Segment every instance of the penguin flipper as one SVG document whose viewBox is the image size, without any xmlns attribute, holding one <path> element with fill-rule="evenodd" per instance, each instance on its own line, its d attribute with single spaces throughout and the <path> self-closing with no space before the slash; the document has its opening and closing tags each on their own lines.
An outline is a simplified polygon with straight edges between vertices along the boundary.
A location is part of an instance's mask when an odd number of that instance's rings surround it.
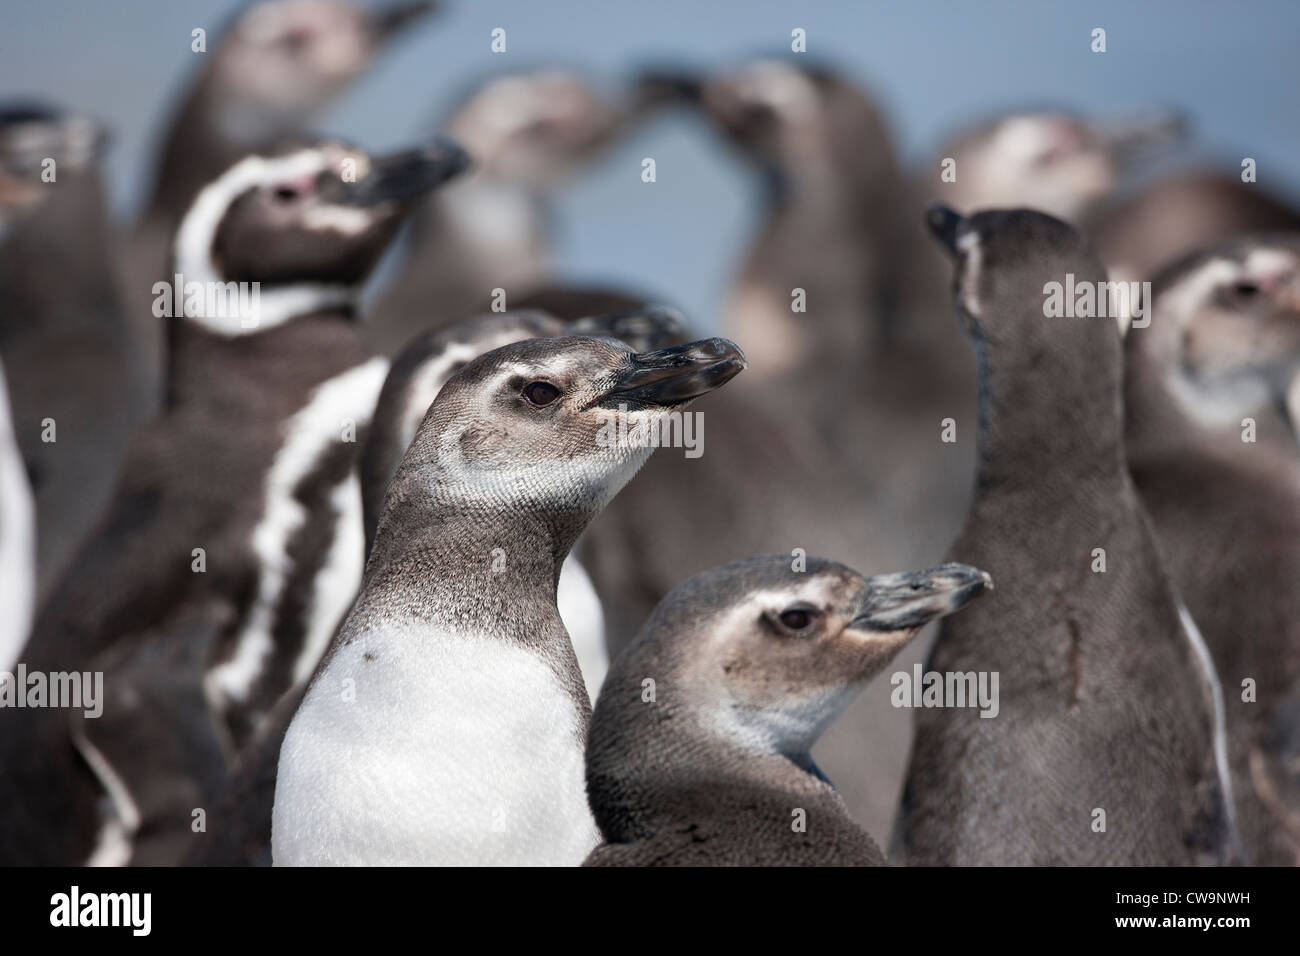
<svg viewBox="0 0 1300 956">
<path fill-rule="evenodd" d="M 229 774 L 221 732 L 207 704 L 203 680 L 214 648 L 235 617 L 234 608 L 222 600 L 186 606 L 165 629 L 116 643 L 92 662 L 91 669 L 104 672 L 106 695 L 101 716 L 90 720 L 79 711 L 73 716 L 73 740 L 104 786 L 109 802 L 131 844 L 130 862 L 134 865 L 176 865 L 206 831 L 206 817 Z"/>
</svg>

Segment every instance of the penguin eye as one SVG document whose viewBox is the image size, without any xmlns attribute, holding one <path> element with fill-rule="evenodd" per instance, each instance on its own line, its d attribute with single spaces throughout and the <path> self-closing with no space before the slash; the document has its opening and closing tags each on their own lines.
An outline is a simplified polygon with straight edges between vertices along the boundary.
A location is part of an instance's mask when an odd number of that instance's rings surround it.
<svg viewBox="0 0 1300 956">
<path fill-rule="evenodd" d="M 814 622 L 817 612 L 811 608 L 799 607 L 793 607 L 785 610 L 778 616 L 782 625 L 791 630 L 798 631 L 806 629 Z"/>
<path fill-rule="evenodd" d="M 544 381 L 536 381 L 524 386 L 523 395 L 529 403 L 536 407 L 543 407 L 552 403 L 559 397 L 560 391 L 556 386 Z"/>
<path fill-rule="evenodd" d="M 1226 296 L 1230 303 L 1238 305 L 1248 305 L 1257 301 L 1262 290 L 1258 283 L 1250 279 L 1240 279 L 1230 284 L 1226 290 Z"/>
</svg>

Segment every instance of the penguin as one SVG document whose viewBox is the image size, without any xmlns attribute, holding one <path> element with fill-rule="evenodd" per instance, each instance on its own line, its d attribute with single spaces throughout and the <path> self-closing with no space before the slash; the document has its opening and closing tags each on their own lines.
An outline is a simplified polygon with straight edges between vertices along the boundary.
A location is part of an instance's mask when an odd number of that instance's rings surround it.
<svg viewBox="0 0 1300 956">
<path fill-rule="evenodd" d="M 307 679 L 359 584 L 364 541 L 356 457 L 388 363 L 367 353 L 354 327 L 357 290 L 420 195 L 466 166 L 465 152 L 445 138 L 405 153 L 376 157 L 337 141 L 321 141 L 242 159 L 201 191 L 178 229 L 174 271 L 185 287 L 159 290 L 159 311 L 183 310 L 170 318 L 168 408 L 135 434 L 110 505 L 37 620 L 24 660 L 29 671 L 103 671 L 107 696 L 97 719 L 76 720 L 56 711 L 7 710 L 0 760 L 0 801 L 8 810 L 0 824 L 0 860 L 10 863 L 174 863 L 193 836 L 192 817 L 218 789 L 248 740 L 283 693 Z"/>
<path fill-rule="evenodd" d="M 19 658 L 34 616 L 36 587 L 35 564 L 35 504 L 13 428 L 3 362 L 0 360 L 0 607 L 7 609 L 0 623 L 0 672 L 9 672 Z"/>
<path fill-rule="evenodd" d="M 697 575 L 670 592 L 612 668 L 595 707 L 585 756 L 590 806 L 605 841 L 588 856 L 585 866 L 883 865 L 886 858 L 871 837 L 852 820 L 841 797 L 809 756 L 813 743 L 859 692 L 928 621 L 950 614 L 993 585 L 986 573 L 955 563 L 927 571 L 881 575 L 868 579 L 840 564 L 816 557 L 797 564 L 786 554 L 747 558 Z"/>
<path fill-rule="evenodd" d="M 361 591 L 286 733 L 278 768 L 272 834 L 275 865 L 364 864 L 580 864 L 597 840 L 584 795 L 582 761 L 590 706 L 555 600 L 560 565 L 583 528 L 650 455 L 645 442 L 611 438 L 610 422 L 621 416 L 630 428 L 654 428 L 687 402 L 724 384 L 744 368 L 744 356 L 732 342 L 717 338 L 642 354 L 606 337 L 559 337 L 516 342 L 474 359 L 443 386 L 390 484 Z"/>
<path fill-rule="evenodd" d="M 604 98 L 584 75 L 567 68 L 549 67 L 497 76 L 475 88 L 440 124 L 475 156 L 475 172 L 427 202 L 413 218 L 404 257 L 392 282 L 378 292 L 368 311 L 368 342 L 381 354 L 392 355 L 423 331 L 502 307 L 495 290 L 502 289 L 506 308 L 522 307 L 522 297 L 551 283 L 552 268 L 547 196 L 565 178 L 603 153 L 636 119 L 628 106 Z"/>
<path fill-rule="evenodd" d="M 91 118 L 46 105 L 14 102 L 0 108 L 0 300 L 6 304 L 0 322 L 0 356 L 6 367 L 12 423 L 36 507 L 35 599 L 38 605 L 47 597 L 109 497 L 132 427 L 144 417 L 145 403 L 113 277 L 106 209 L 97 167 L 108 133 Z"/>
<path fill-rule="evenodd" d="M 685 329 L 676 310 L 644 305 L 626 311 L 565 321 L 539 310 L 490 313 L 434 330 L 417 338 L 395 358 L 381 391 L 360 459 L 361 488 L 368 550 L 372 542 L 388 485 L 438 391 L 454 373 L 479 355 L 519 340 L 569 334 L 610 335 L 642 352 L 678 343 Z M 209 837 L 195 848 L 188 861 L 204 865 L 269 865 L 272 813 L 277 764 L 285 732 L 299 705 L 305 686 L 285 696 L 276 706 L 209 819 Z M 586 571 L 573 554 L 561 566 L 556 600 L 562 622 L 568 631 L 588 695 L 593 701 L 608 668 L 602 608 Z M 624 295 L 606 291 L 593 296 L 596 304 L 633 301 Z M 563 302 L 580 310 L 581 292 L 569 292 Z"/>
<path fill-rule="evenodd" d="M 241 6 L 177 104 L 161 140 L 153 183 L 139 219 L 122 245 L 119 268 L 137 350 L 144 356 L 149 386 L 157 386 L 165 363 L 164 345 L 156 323 L 149 321 L 150 288 L 165 275 L 176 227 L 198 191 L 244 155 L 263 151 L 292 136 L 302 134 L 317 113 L 364 73 L 394 40 L 436 7 L 430 0 L 397 0 L 369 7 L 350 0 L 261 0 Z"/>
<path fill-rule="evenodd" d="M 1286 390 L 1300 371 L 1300 233 L 1245 236 L 1195 251 L 1156 274 L 1147 323 L 1135 323 L 1125 337 L 1127 450 L 1133 480 L 1152 518 L 1157 539 L 1177 587 L 1212 656 L 1223 683 L 1228 751 L 1243 843 L 1253 864 L 1300 865 L 1300 808 L 1277 795 L 1296 792 L 1300 771 L 1286 759 L 1300 731 L 1296 701 L 1300 685 L 1300 603 L 1294 583 L 1300 578 L 1300 453 L 1285 414 Z"/>
<path fill-rule="evenodd" d="M 917 709 L 914 747 L 900 810 L 894 851 L 909 864 L 1172 865 L 1231 858 L 1237 850 L 1231 785 L 1222 750 L 1222 688 L 1202 640 L 1187 626 L 1126 467 L 1121 406 L 1120 337 L 1114 318 L 1054 318 L 1048 303 L 1052 282 L 1106 282 L 1105 270 L 1076 228 L 1033 210 L 992 210 L 966 217 L 938 204 L 929 210 L 929 227 L 954 260 L 954 309 L 974 344 L 980 367 L 979 465 L 976 498 L 950 556 L 986 569 L 1000 585 L 997 595 L 942 623 L 924 671 L 942 676 L 985 672 L 999 675 L 999 705 L 991 720 L 966 709 L 937 706 Z"/>
<path fill-rule="evenodd" d="M 912 315 L 898 319 L 888 309 L 894 266 L 879 263 L 897 244 L 900 172 L 880 113 L 863 92 L 824 68 L 762 60 L 713 77 L 661 69 L 640 74 L 635 98 L 662 107 L 677 101 L 698 109 L 761 171 L 768 187 L 766 219 L 736 279 L 726 328 L 748 348 L 753 367 L 735 387 L 715 397 L 701 414 L 703 453 L 691 459 L 676 449 L 651 457 L 642 480 L 633 484 L 590 526 L 579 551 L 604 605 L 611 655 L 625 647 L 657 603 L 683 578 L 747 553 L 792 552 L 834 554 L 866 573 L 936 564 L 958 529 L 969 497 L 974 467 L 974 375 L 960 343 L 928 332 Z M 880 843 L 887 843 L 906 765 L 912 714 L 890 706 L 888 695 L 868 691 L 824 734 L 815 757 L 835 781 L 851 813 Z M 900 652 L 899 666 L 911 666 L 923 651 L 918 640 Z M 794 288 L 805 291 L 807 312 L 791 312 Z"/>
<path fill-rule="evenodd" d="M 1184 139 L 1188 131 L 1187 118 L 1174 111 L 1156 110 L 1119 117 L 1092 119 L 1059 109 L 1011 111 L 974 125 L 953 135 L 941 146 L 923 176 L 918 176 L 925 201 L 939 201 L 964 214 L 991 208 L 1030 207 L 1076 224 L 1120 189 L 1123 179 L 1139 162 Z"/>
<path fill-rule="evenodd" d="M 1227 175 L 1214 168 L 1189 168 L 1156 177 L 1119 196 L 1096 211 L 1085 225 L 1114 277 L 1128 280 L 1151 281 L 1160 269 L 1196 251 L 1247 233 L 1300 231 L 1300 209 L 1295 202 L 1255 183 L 1244 183 L 1238 175 Z"/>
</svg>

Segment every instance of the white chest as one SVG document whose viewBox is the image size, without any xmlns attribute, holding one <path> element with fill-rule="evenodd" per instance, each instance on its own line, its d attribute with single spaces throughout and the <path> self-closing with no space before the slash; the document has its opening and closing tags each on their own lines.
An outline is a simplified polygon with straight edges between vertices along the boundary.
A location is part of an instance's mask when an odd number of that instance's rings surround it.
<svg viewBox="0 0 1300 956">
<path fill-rule="evenodd" d="M 298 711 L 281 750 L 273 822 L 273 849 L 276 865 L 578 865 L 598 841 L 586 800 L 579 711 L 553 672 L 536 653 L 498 640 L 410 631 L 362 635 L 337 653 Z"/>
</svg>

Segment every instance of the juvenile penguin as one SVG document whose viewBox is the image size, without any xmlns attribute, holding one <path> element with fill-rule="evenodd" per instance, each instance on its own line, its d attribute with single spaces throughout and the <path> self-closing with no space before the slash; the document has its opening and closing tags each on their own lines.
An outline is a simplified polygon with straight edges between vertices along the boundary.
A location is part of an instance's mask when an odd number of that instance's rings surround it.
<svg viewBox="0 0 1300 956">
<path fill-rule="evenodd" d="M 717 338 L 640 355 L 607 338 L 565 337 L 520 341 L 474 359 L 442 388 L 390 485 L 360 594 L 293 721 L 281 750 L 273 822 L 275 864 L 578 864 L 597 842 L 584 794 L 582 756 L 590 707 L 555 600 L 560 565 L 585 525 L 636 471 L 652 450 L 644 443 L 610 440 L 610 420 L 622 414 L 630 426 L 653 427 L 677 408 L 729 380 L 743 368 L 744 358 L 734 344 Z"/>
<path fill-rule="evenodd" d="M 1300 764 L 1287 762 L 1300 730 L 1300 713 L 1293 702 L 1300 685 L 1300 453 L 1283 411 L 1287 388 L 1300 370 L 1300 234 L 1245 237 L 1195 252 L 1156 275 L 1148 327 L 1131 327 L 1125 339 L 1127 443 L 1131 474 L 1154 522 L 1157 539 L 1175 582 L 1211 652 L 1223 684 L 1228 748 L 1243 840 L 1252 862 L 1263 865 L 1300 865 L 1300 808 L 1279 797 L 1300 785 Z"/>
<path fill-rule="evenodd" d="M 632 645 L 616 660 L 595 707 L 587 749 L 587 785 L 591 808 L 605 840 L 587 859 L 586 865 L 883 865 L 886 860 L 874 840 L 852 820 L 842 799 L 809 755 L 816 740 L 864 687 L 928 621 L 950 614 L 992 585 L 985 573 L 956 563 L 927 571 L 864 577 L 842 565 L 813 557 L 797 568 L 788 554 L 746 559 L 694 576 L 662 600 Z"/>
<path fill-rule="evenodd" d="M 355 329 L 354 297 L 417 197 L 466 165 L 465 153 L 447 140 L 419 149 L 378 158 L 334 141 L 243 159 L 202 190 L 177 233 L 176 267 L 191 283 L 174 300 L 185 312 L 171 319 L 169 407 L 134 438 L 113 501 L 39 617 L 25 659 L 30 671 L 103 670 L 108 696 L 98 719 L 74 721 L 70 735 L 65 711 L 9 710 L 0 713 L 0 802 L 8 809 L 0 825 L 0 859 L 9 862 L 172 862 L 192 837 L 190 814 L 215 792 L 241 747 L 283 692 L 308 678 L 359 584 L 364 540 L 356 456 L 388 363 L 368 356 Z M 221 298 L 243 285 L 248 301 Z"/>
<path fill-rule="evenodd" d="M 919 864 L 1185 864 L 1224 857 L 1233 824 L 1232 790 L 1220 745 L 1222 693 L 1203 642 L 1185 626 L 1124 462 L 1119 329 L 1113 316 L 1053 318 L 1050 283 L 1102 284 L 1106 273 L 1076 229 L 1052 217 L 1030 210 L 988 211 L 966 218 L 939 205 L 929 211 L 930 228 L 956 262 L 953 284 L 955 310 L 976 347 L 980 381 L 979 467 L 975 502 L 950 555 L 988 570 L 1000 587 L 994 597 L 943 623 L 925 671 L 940 674 L 998 673 L 1000 702 L 995 717 L 953 706 L 921 706 L 896 837 L 902 860 Z"/>
<path fill-rule="evenodd" d="M 6 367 L 13 427 L 37 507 L 36 595 L 38 602 L 47 597 L 81 541 L 107 503 L 132 429 L 144 416 L 145 397 L 114 284 L 106 209 L 96 166 L 107 136 L 90 118 L 43 106 L 11 105 L 0 110 L 0 324 L 0 355 Z"/>
<path fill-rule="evenodd" d="M 552 271 L 548 197 L 567 176 L 597 158 L 632 122 L 631 107 L 606 100 L 582 74 L 569 69 L 553 67 L 495 77 L 473 90 L 440 124 L 475 157 L 475 172 L 425 204 L 412 219 L 404 261 L 391 284 L 379 293 L 369 311 L 367 339 L 380 353 L 392 355 L 425 330 L 471 317 L 492 307 L 496 288 L 504 291 L 508 307 L 517 308 L 525 294 L 549 282 Z"/>
<path fill-rule="evenodd" d="M 155 385 L 165 362 L 164 343 L 148 312 L 152 283 L 164 278 L 177 225 L 199 191 L 242 156 L 266 150 L 288 137 L 301 134 L 315 115 L 375 62 L 391 41 L 436 6 L 428 0 L 400 0 L 367 7 L 353 0 L 263 0 L 242 6 L 211 52 L 201 57 L 203 67 L 180 100 L 162 138 L 151 192 L 129 241 L 123 244 L 122 283 L 137 349 L 142 350 Z"/>
</svg>

